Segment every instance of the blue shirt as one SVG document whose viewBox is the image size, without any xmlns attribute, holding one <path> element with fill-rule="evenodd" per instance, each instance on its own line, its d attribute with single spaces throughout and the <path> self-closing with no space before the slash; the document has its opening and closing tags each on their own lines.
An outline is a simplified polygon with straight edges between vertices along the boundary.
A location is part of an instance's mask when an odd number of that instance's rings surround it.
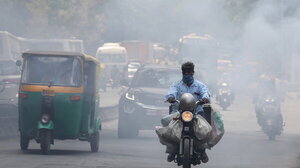
<svg viewBox="0 0 300 168">
<path fill-rule="evenodd" d="M 210 94 L 207 86 L 201 82 L 195 79 L 194 78 L 194 82 L 189 86 L 185 84 L 182 80 L 178 82 L 173 83 L 169 89 L 169 90 L 166 96 L 165 95 L 165 99 L 166 101 L 169 97 L 173 97 L 177 100 L 179 100 L 181 96 L 185 93 L 191 93 L 197 101 L 203 98 L 208 98 L 206 99 L 210 100 Z M 197 112 L 201 112 L 203 111 L 202 106 L 200 106 L 197 108 Z"/>
</svg>

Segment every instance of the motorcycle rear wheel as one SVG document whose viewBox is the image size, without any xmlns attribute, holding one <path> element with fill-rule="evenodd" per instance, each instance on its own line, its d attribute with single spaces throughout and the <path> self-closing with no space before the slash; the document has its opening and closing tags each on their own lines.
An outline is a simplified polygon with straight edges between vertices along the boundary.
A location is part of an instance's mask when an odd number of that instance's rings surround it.
<svg viewBox="0 0 300 168">
<path fill-rule="evenodd" d="M 50 131 L 45 129 L 46 130 L 40 130 L 40 143 L 41 153 L 44 155 L 48 155 L 50 153 L 51 137 L 51 133 Z"/>
<path fill-rule="evenodd" d="M 275 134 L 269 134 L 268 136 L 270 141 L 275 141 L 276 139 L 276 138 Z"/>
<path fill-rule="evenodd" d="M 183 168 L 191 168 L 191 164 L 190 151 L 190 140 L 188 139 L 184 139 L 183 144 Z"/>
</svg>

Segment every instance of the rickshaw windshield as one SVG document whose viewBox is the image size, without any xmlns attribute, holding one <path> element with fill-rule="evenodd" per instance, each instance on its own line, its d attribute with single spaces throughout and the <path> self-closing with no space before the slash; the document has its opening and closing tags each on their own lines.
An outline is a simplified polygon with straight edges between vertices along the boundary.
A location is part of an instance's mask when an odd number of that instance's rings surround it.
<svg viewBox="0 0 300 168">
<path fill-rule="evenodd" d="M 56 86 L 81 86 L 81 65 L 79 59 L 72 57 L 60 56 L 62 57 L 54 56 L 30 56 L 25 59 L 23 69 L 21 83 L 32 84 L 47 85 Z"/>
</svg>

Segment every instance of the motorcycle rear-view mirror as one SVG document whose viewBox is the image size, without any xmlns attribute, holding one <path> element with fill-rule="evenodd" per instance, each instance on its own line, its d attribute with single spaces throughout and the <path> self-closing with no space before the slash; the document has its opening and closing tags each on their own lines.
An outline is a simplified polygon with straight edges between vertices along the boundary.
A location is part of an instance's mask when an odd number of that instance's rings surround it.
<svg viewBox="0 0 300 168">
<path fill-rule="evenodd" d="M 20 67 L 22 65 L 22 61 L 21 60 L 17 60 L 16 62 L 16 66 Z"/>
</svg>

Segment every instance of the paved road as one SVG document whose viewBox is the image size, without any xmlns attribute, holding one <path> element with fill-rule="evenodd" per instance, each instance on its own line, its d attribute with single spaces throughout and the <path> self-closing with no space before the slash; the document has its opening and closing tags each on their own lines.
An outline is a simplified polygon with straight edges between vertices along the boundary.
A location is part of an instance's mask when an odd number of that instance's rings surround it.
<svg viewBox="0 0 300 168">
<path fill-rule="evenodd" d="M 141 131 L 139 138 L 119 140 L 116 135 L 117 119 L 104 123 L 104 127 L 101 133 L 101 151 L 98 153 L 90 153 L 88 142 L 72 141 L 56 141 L 50 156 L 46 156 L 40 155 L 39 146 L 33 142 L 30 145 L 30 150 L 25 152 L 19 151 L 18 139 L 13 139 L 0 141 L 0 168 L 86 168 L 165 168 L 178 167 L 173 163 L 169 163 L 165 161 L 166 157 L 163 146 L 159 143 L 154 131 Z M 210 157 L 210 163 L 199 167 L 216 168 L 220 167 L 225 168 L 300 168 L 300 129 L 297 122 L 300 117 L 295 107 L 299 107 L 299 99 L 293 99 L 289 98 L 283 107 L 284 115 L 286 121 L 286 125 L 284 134 L 277 138 L 277 141 L 268 141 L 266 136 L 260 130 L 256 123 L 252 105 L 245 102 L 250 102 L 250 97 L 243 96 L 239 96 L 236 103 L 227 111 L 222 112 L 225 122 L 226 134 L 220 143 L 208 153 Z"/>
</svg>

